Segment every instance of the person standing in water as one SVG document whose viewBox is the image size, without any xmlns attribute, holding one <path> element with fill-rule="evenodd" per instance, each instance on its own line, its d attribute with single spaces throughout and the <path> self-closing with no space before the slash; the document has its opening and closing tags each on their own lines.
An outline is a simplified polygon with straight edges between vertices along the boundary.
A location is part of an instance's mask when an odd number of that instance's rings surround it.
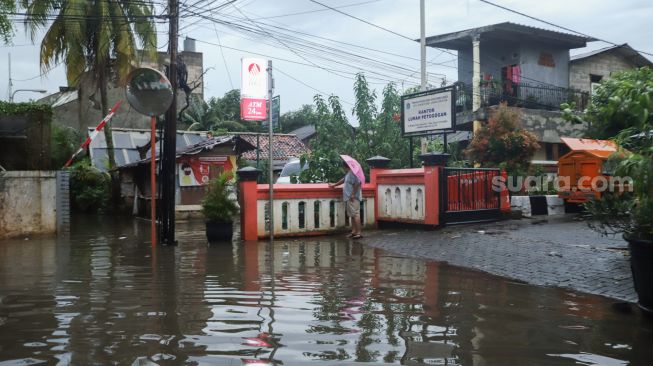
<svg viewBox="0 0 653 366">
<path fill-rule="evenodd" d="M 360 180 L 351 170 L 349 166 L 346 162 L 343 162 L 343 166 L 347 173 L 344 177 L 337 182 L 328 184 L 332 188 L 343 184 L 343 200 L 345 203 L 347 215 L 352 218 L 352 232 L 347 236 L 354 239 L 358 239 L 362 238 L 362 227 L 360 217 L 360 204 L 362 200 L 362 185 Z"/>
</svg>

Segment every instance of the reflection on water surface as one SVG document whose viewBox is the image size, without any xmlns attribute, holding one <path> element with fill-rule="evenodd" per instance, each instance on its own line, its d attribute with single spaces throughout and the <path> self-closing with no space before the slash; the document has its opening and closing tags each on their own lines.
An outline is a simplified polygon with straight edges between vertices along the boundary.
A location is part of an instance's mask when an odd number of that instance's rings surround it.
<svg viewBox="0 0 653 366">
<path fill-rule="evenodd" d="M 343 365 L 361 362 L 428 365 L 653 365 L 653 327 L 638 315 L 613 313 L 610 300 L 563 290 L 534 287 L 443 264 L 401 257 L 340 238 L 327 237 L 254 244 L 206 246 L 202 225 L 179 225 L 179 247 L 149 248 L 147 223 L 88 217 L 75 223 L 70 238 L 0 241 L 0 366 L 40 364 L 71 365 L 304 365 L 312 361 Z"/>
</svg>

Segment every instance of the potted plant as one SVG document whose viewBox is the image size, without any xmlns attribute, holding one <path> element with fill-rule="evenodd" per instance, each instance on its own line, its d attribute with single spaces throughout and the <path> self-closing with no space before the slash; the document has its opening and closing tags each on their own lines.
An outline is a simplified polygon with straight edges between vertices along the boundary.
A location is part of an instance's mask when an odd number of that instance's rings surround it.
<svg viewBox="0 0 653 366">
<path fill-rule="evenodd" d="M 217 178 L 210 181 L 206 195 L 202 203 L 202 211 L 206 219 L 206 231 L 208 242 L 227 241 L 231 241 L 233 230 L 233 217 L 238 213 L 238 208 L 235 202 L 230 199 L 229 181 L 233 178 L 233 173 L 229 172 L 225 172 L 220 174 Z"/>
<path fill-rule="evenodd" d="M 623 233 L 623 237 L 628 243 L 634 286 L 639 298 L 638 305 L 646 313 L 653 316 L 653 174 L 653 131 L 648 131 L 633 135 L 631 128 L 620 135 L 620 144 L 629 148 L 630 152 L 617 152 L 609 160 L 610 164 L 615 164 L 614 177 L 622 178 L 627 177 L 632 178 L 632 186 L 622 186 L 616 185 L 616 191 L 605 193 L 601 199 L 586 203 L 585 207 L 590 218 L 594 220 L 589 226 L 604 234 Z M 629 137 L 624 138 L 624 134 L 628 133 Z"/>
</svg>

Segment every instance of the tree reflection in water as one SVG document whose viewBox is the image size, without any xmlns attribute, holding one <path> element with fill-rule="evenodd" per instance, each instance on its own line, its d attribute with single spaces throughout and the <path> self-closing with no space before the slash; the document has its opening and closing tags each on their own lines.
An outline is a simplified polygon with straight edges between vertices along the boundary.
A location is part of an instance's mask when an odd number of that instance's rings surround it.
<svg viewBox="0 0 653 366">
<path fill-rule="evenodd" d="M 196 365 L 219 364 L 304 365 L 312 361 L 332 364 L 362 362 L 419 365 L 435 364 L 479 366 L 497 364 L 573 365 L 576 360 L 613 360 L 642 365 L 653 358 L 653 328 L 636 314 L 627 315 L 612 313 L 609 300 L 563 290 L 529 286 L 443 264 L 396 256 L 358 243 L 329 237 L 242 244 L 206 245 L 203 231 L 180 223 L 177 247 L 158 247 L 153 251 L 147 243 L 147 225 L 104 219 L 73 226 L 70 238 L 4 241 L 0 247 L 0 359 L 17 363 L 42 362 L 46 364 L 127 364 Z"/>
</svg>

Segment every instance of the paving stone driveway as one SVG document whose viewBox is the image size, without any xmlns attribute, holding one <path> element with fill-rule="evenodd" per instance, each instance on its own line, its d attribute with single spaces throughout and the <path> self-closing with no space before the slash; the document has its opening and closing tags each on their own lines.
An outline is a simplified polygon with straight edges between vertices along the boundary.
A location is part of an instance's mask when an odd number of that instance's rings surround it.
<svg viewBox="0 0 653 366">
<path fill-rule="evenodd" d="M 555 286 L 632 302 L 637 300 L 633 286 L 627 253 L 627 243 L 620 237 L 603 237 L 588 228 L 585 222 L 575 220 L 575 216 L 566 215 L 447 227 L 440 230 L 422 231 L 413 229 L 399 230 L 384 230 L 368 232 L 362 243 L 406 256 L 424 258 L 475 269 L 537 285 Z"/>
</svg>

